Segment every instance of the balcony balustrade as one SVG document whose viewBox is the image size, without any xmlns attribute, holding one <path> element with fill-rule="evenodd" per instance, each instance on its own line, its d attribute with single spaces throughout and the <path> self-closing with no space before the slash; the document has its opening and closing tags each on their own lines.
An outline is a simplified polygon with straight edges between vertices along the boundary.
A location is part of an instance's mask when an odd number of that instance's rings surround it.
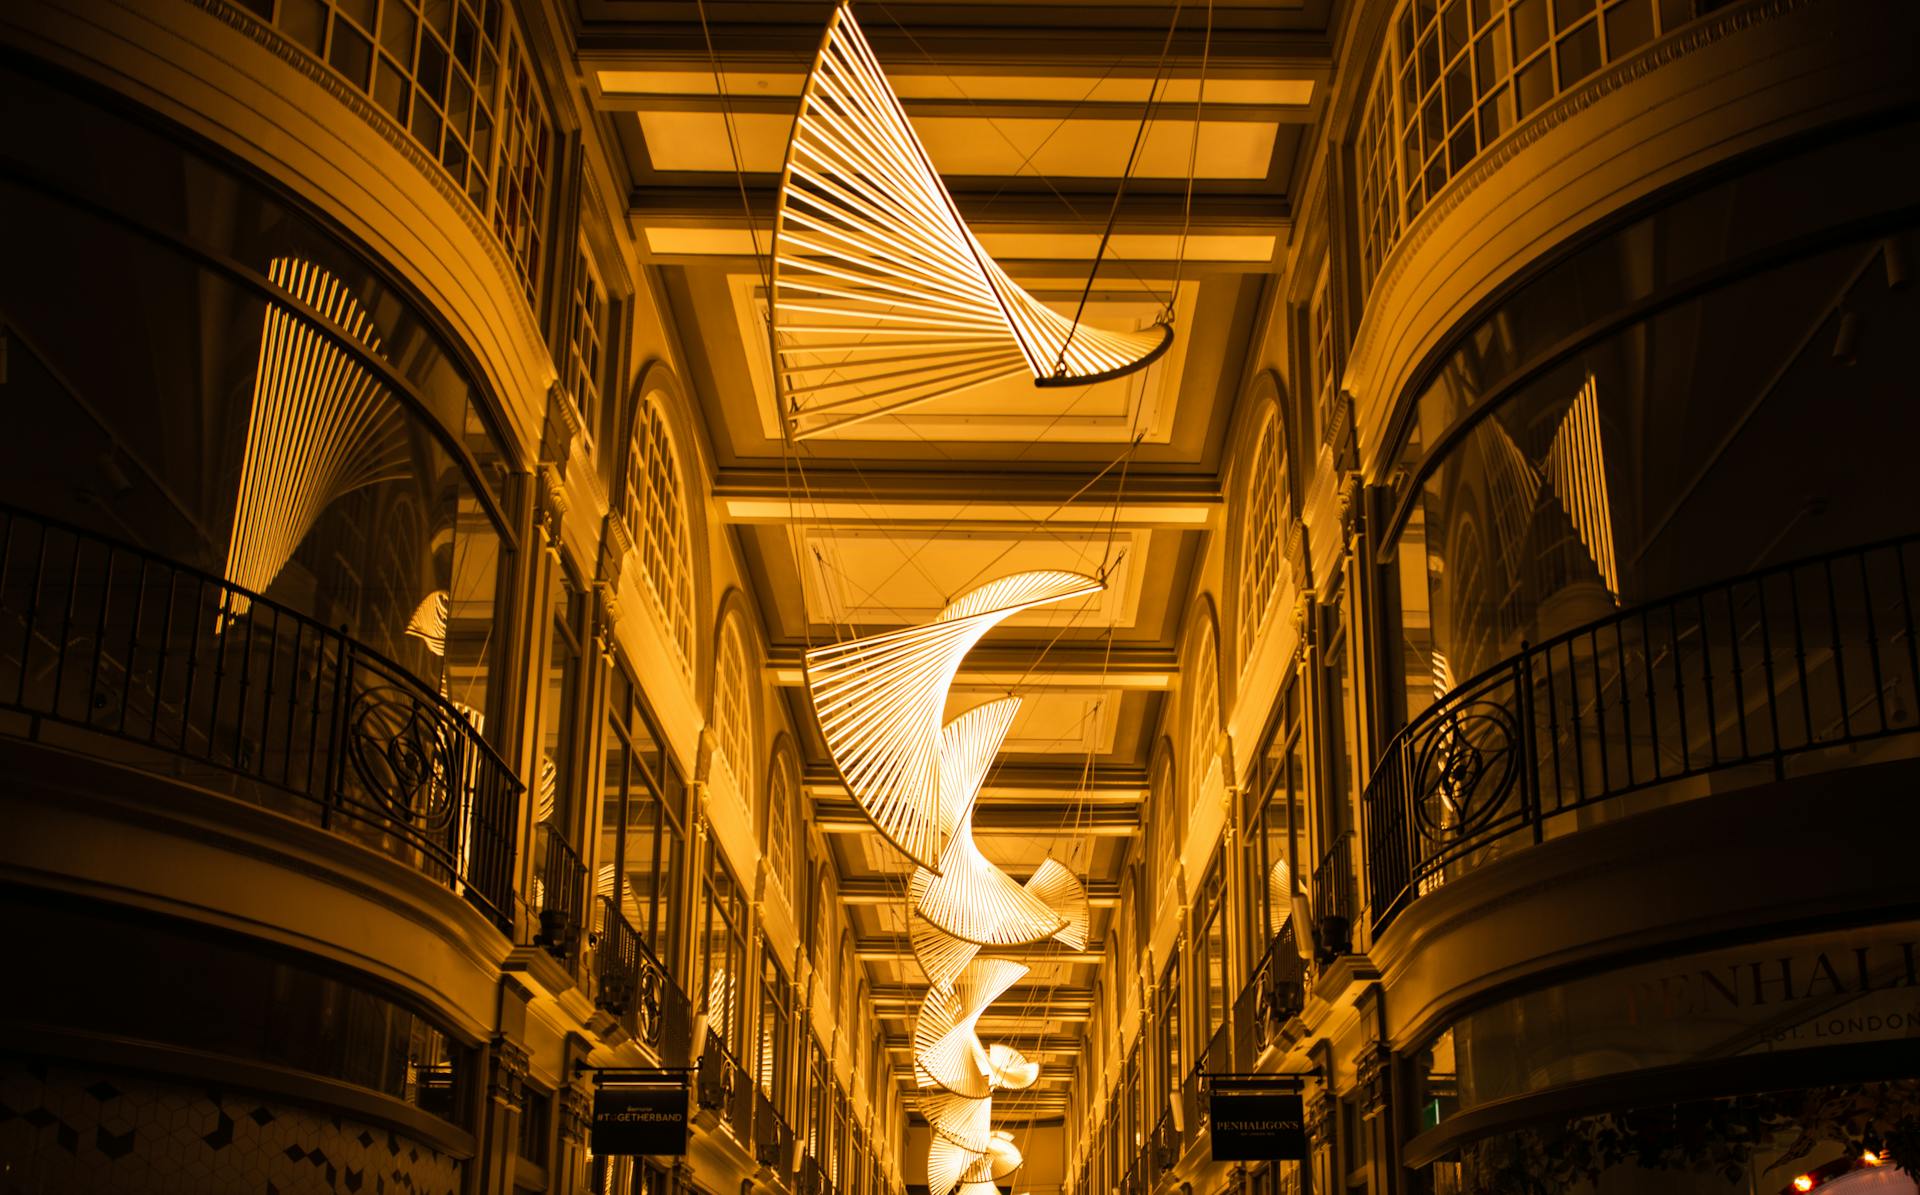
<svg viewBox="0 0 1920 1195">
<path fill-rule="evenodd" d="M 535 941 L 563 962 L 571 958 L 585 927 L 585 901 L 589 874 L 586 865 L 561 831 L 549 821 L 539 827 L 541 867 L 538 896 L 538 932 Z"/>
<path fill-rule="evenodd" d="M 1357 891 L 1354 866 L 1355 835 L 1350 831 L 1337 835 L 1316 865 L 1311 881 L 1316 953 L 1322 963 L 1353 952 L 1353 930 L 1357 914 L 1355 906 Z"/>
<path fill-rule="evenodd" d="M 1530 647 L 1452 690 L 1393 737 L 1367 786 L 1364 801 L 1369 902 L 1375 935 L 1417 898 L 1513 850 L 1679 800 L 1803 774 L 1914 754 L 1920 655 L 1916 655 L 1914 593 L 1920 578 L 1920 537 L 1908 537 L 1786 564 L 1628 609 Z"/>
<path fill-rule="evenodd" d="M 0 733 L 79 751 L 115 763 L 213 788 L 319 826 L 407 864 L 467 900 L 504 932 L 513 933 L 515 835 L 521 784 L 460 709 L 408 670 L 343 634 L 280 604 L 150 552 L 14 508 L 0 507 Z"/>
<path fill-rule="evenodd" d="M 661 1056 L 669 1041 L 690 1041 L 691 1003 L 609 896 L 597 897 L 598 927 L 594 935 L 594 964 L 597 1006 L 615 1017 L 637 1041 Z M 672 1065 L 690 1064 L 690 1059 L 669 1060 Z"/>
<path fill-rule="evenodd" d="M 1307 968 L 1300 956 L 1291 921 L 1275 937 L 1234 1004 L 1235 1069 L 1246 1074 L 1257 1069 L 1259 1057 L 1266 1049 L 1279 1044 L 1286 1021 L 1302 1012 Z"/>
</svg>

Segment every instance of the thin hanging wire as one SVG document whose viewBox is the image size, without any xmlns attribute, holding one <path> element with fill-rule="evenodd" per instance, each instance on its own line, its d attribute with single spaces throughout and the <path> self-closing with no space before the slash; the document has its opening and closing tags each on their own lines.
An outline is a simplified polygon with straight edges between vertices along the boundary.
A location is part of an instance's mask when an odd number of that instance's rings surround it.
<svg viewBox="0 0 1920 1195">
<path fill-rule="evenodd" d="M 1055 365 L 1056 375 L 1064 371 L 1066 354 L 1079 327 L 1103 257 L 1110 242 L 1127 184 L 1135 168 L 1151 123 L 1158 93 L 1179 20 L 1183 0 L 1177 0 L 1161 50 L 1142 115 L 1126 165 L 1118 182 L 1102 234 L 1066 337 L 1061 346 Z M 1168 311 L 1173 306 L 1171 293 L 1168 302 Z"/>
<path fill-rule="evenodd" d="M 1197 173 L 1197 159 L 1205 91 L 1209 74 L 1211 38 L 1213 30 L 1213 0 L 1207 0 L 1206 23 L 1200 76 L 1194 104 L 1193 126 L 1190 141 L 1181 230 L 1166 311 L 1166 319 L 1171 322 L 1181 280 L 1189 239 L 1193 195 Z"/>
</svg>

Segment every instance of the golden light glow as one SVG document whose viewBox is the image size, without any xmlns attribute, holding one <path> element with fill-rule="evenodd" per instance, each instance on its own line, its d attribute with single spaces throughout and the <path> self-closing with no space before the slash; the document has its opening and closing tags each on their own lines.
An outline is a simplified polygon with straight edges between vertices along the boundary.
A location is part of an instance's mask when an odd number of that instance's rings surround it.
<svg viewBox="0 0 1920 1195">
<path fill-rule="evenodd" d="M 783 173 L 773 244 L 772 313 L 776 378 L 794 436 L 802 439 L 1025 373 L 1040 385 L 1081 384 L 1123 375 L 1147 366 L 1171 344 L 1172 330 L 1164 322 L 1142 331 L 1113 332 L 1076 324 L 1028 294 L 992 260 L 960 216 L 861 30 L 844 1 L 836 7 L 804 87 Z"/>
<path fill-rule="evenodd" d="M 1809 1175 L 1803 1174 L 1795 1178 L 1792 1184 L 1795 1191 L 1802 1192 L 1811 1191 L 1815 1185 L 1815 1180 Z"/>
<path fill-rule="evenodd" d="M 354 490 L 408 476 L 409 455 L 403 427 L 379 380 L 303 315 L 286 305 L 269 302 L 266 307 L 225 576 L 236 587 L 255 592 L 267 591 L 328 505 Z M 374 354 L 381 350 L 373 325 L 346 287 L 323 268 L 299 259 L 282 257 L 270 262 L 268 279 L 342 329 Z M 251 603 L 236 594 L 230 613 L 238 617 Z"/>
</svg>

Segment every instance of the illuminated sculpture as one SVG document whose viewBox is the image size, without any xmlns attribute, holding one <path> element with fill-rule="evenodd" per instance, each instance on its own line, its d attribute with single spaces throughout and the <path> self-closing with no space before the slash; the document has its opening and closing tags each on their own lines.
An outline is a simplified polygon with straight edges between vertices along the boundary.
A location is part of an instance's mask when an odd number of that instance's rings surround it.
<svg viewBox="0 0 1920 1195">
<path fill-rule="evenodd" d="M 1068 868 L 1049 857 L 1023 885 L 986 859 L 972 837 L 973 812 L 982 784 L 1021 703 L 1014 696 L 990 701 L 941 723 L 950 687 L 967 652 L 994 626 L 1022 610 L 1100 592 L 1103 581 L 1070 572 L 1037 571 L 994 580 L 957 598 L 929 624 L 812 650 L 806 656 L 807 683 L 828 748 L 857 804 L 885 836 L 918 864 L 909 887 L 909 938 L 930 985 L 913 1026 L 914 1070 L 921 1110 L 933 1133 L 928 1162 L 930 1195 L 983 1192 L 1020 1165 L 1011 1137 L 990 1128 L 992 1092 L 1031 1086 L 1039 1066 L 1008 1045 L 981 1043 L 976 1026 L 986 1008 L 1029 971 L 1025 964 L 980 952 L 1052 941 L 1083 950 L 1090 916 L 1084 888 Z"/>
<path fill-rule="evenodd" d="M 402 425 L 381 381 L 304 313 L 285 303 L 267 302 L 225 576 L 238 589 L 259 593 L 270 587 L 328 505 L 354 490 L 410 475 L 410 454 Z M 268 279 L 374 354 L 381 350 L 373 325 L 345 285 L 321 267 L 297 258 L 281 257 L 270 262 Z M 227 615 L 238 618 L 251 606 L 244 594 L 235 594 Z"/>
<path fill-rule="evenodd" d="M 997 381 L 1027 375 L 1039 386 L 1080 385 L 1124 375 L 1148 366 L 1171 344 L 1172 327 L 1162 322 L 1140 332 L 1091 329 L 1050 309 L 1023 290 L 990 258 L 960 216 L 845 0 L 832 16 L 805 85 L 783 172 L 774 235 L 771 307 L 777 384 L 795 438 L 804 438 Z"/>
</svg>

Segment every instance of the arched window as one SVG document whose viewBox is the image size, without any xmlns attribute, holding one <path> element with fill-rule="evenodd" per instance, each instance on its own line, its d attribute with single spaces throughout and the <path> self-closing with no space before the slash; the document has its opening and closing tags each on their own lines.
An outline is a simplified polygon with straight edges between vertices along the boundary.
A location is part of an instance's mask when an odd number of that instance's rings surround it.
<svg viewBox="0 0 1920 1195">
<path fill-rule="evenodd" d="M 1262 423 L 1253 453 L 1246 463 L 1238 557 L 1238 586 L 1236 613 L 1236 659 L 1243 668 L 1251 653 L 1279 589 L 1285 566 L 1282 540 L 1290 507 L 1287 495 L 1288 477 L 1285 452 L 1274 413 L 1269 409 Z"/>
<path fill-rule="evenodd" d="M 686 490 L 667 420 L 655 395 L 642 396 L 635 414 L 626 475 L 626 516 L 640 562 L 645 585 L 684 669 L 690 669 L 693 653 L 693 616 L 691 540 L 686 503 Z"/>
<path fill-rule="evenodd" d="M 1215 763 L 1215 748 L 1220 726 L 1220 714 L 1217 639 L 1212 619 L 1202 616 L 1187 663 L 1189 674 L 1187 741 L 1187 807 L 1189 811 L 1197 807 L 1208 784 L 1208 775 Z"/>
<path fill-rule="evenodd" d="M 800 790 L 790 755 L 782 750 L 773 760 L 770 767 L 767 826 L 764 849 L 766 854 L 768 871 L 775 885 L 790 898 L 795 895 L 793 884 L 794 825 Z"/>
<path fill-rule="evenodd" d="M 1156 901 L 1171 881 L 1177 848 L 1177 819 L 1175 815 L 1176 797 L 1171 751 L 1163 748 L 1153 771 L 1149 793 L 1153 855 L 1152 882 Z"/>
<path fill-rule="evenodd" d="M 712 722 L 717 753 L 730 773 L 742 800 L 750 800 L 754 780 L 752 769 L 755 756 L 752 739 L 752 722 L 749 704 L 750 672 L 746 644 L 737 613 L 730 613 L 724 621 L 718 643 L 712 705 Z"/>
</svg>

